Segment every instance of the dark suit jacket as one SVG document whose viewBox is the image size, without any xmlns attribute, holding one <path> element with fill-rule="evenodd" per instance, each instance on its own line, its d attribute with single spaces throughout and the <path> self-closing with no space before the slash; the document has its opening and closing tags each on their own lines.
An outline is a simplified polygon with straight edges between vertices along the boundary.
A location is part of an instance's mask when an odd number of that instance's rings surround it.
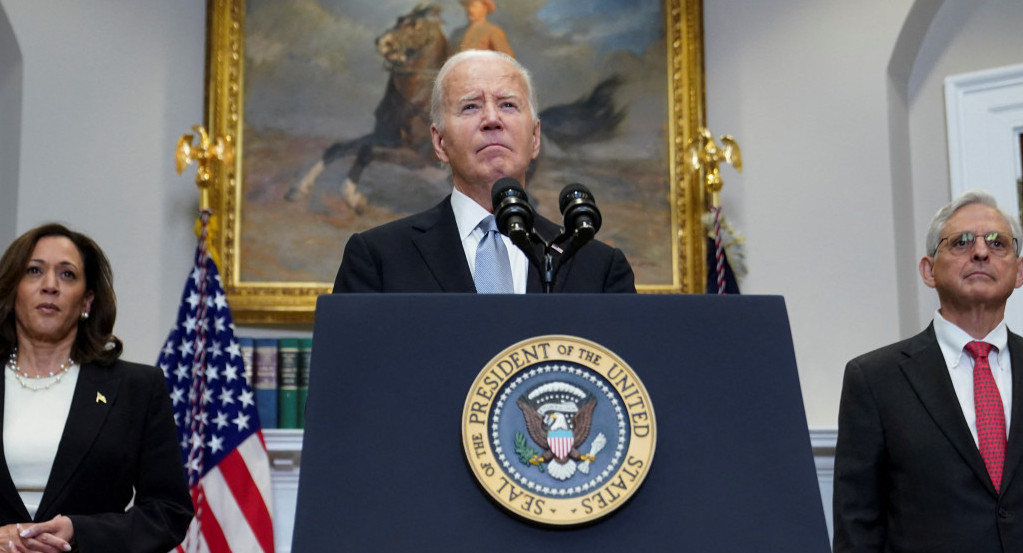
<svg viewBox="0 0 1023 553">
<path fill-rule="evenodd" d="M 117 360 L 110 368 L 87 363 L 81 367 L 65 428 L 35 520 L 44 521 L 62 513 L 72 520 L 77 547 L 84 552 L 125 553 L 166 552 L 182 541 L 193 513 L 179 449 L 169 396 L 162 373 L 156 368 Z M 0 525 L 29 521 L 29 515 L 13 483 L 0 446 Z M 0 401 L 4 396 L 4 382 L 0 377 Z M 125 512 L 135 490 L 134 506 Z"/>
<path fill-rule="evenodd" d="M 449 196 L 440 203 L 426 211 L 353 235 L 346 246 L 334 286 L 334 293 L 369 292 L 453 292 L 474 293 L 475 286 L 460 240 Z M 598 241 L 592 241 L 579 250 L 556 275 L 554 293 L 618 293 L 635 292 L 634 277 L 631 267 L 621 251 Z M 558 234 L 559 226 L 538 216 L 535 223 L 536 231 L 549 240 Z M 543 289 L 537 271 L 530 269 L 526 292 L 535 293 Z"/>
<path fill-rule="evenodd" d="M 1010 332 L 1007 338 L 1012 368 L 1012 409 L 1005 466 L 1000 494 L 995 490 L 964 418 L 931 324 L 922 334 L 853 359 L 846 367 L 839 413 L 839 430 L 835 463 L 834 500 L 834 552 L 922 552 L 1023 553 L 1023 474 L 1018 474 L 1023 452 L 1023 338 Z"/>
</svg>

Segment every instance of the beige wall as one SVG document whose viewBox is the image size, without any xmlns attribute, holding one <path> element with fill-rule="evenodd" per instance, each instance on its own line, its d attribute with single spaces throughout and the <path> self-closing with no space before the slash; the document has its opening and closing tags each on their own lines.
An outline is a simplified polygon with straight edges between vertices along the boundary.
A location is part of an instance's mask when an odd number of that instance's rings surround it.
<svg viewBox="0 0 1023 553">
<path fill-rule="evenodd" d="M 810 427 L 835 427 L 843 366 L 853 356 L 917 332 L 926 325 L 938 303 L 935 294 L 920 283 L 916 270 L 927 222 L 950 197 L 942 79 L 948 75 L 1023 62 L 1023 5 L 1016 0 L 910 0 L 853 2 L 705 0 L 708 122 L 715 133 L 733 133 L 743 146 L 744 174 L 726 173 L 725 210 L 748 238 L 750 276 L 743 289 L 748 294 L 784 294 L 788 309 Z"/>
<path fill-rule="evenodd" d="M 919 285 L 915 270 L 925 222 L 949 194 L 941 81 L 946 75 L 1023 62 L 1023 5 L 1016 0 L 867 0 L 859 2 L 704 0 L 708 122 L 715 134 L 733 133 L 743 147 L 744 174 L 725 169 L 725 213 L 747 237 L 750 272 L 744 293 L 783 295 L 787 302 L 810 427 L 834 427 L 844 364 L 852 356 L 904 336 L 924 326 L 937 303 L 932 293 Z M 171 155 L 178 137 L 202 119 L 205 2 L 198 0 L 153 3 L 98 0 L 87 4 L 0 0 L 20 45 L 24 70 L 17 201 L 17 232 L 49 220 L 61 220 L 97 238 L 113 261 L 121 313 L 116 331 L 125 341 L 127 358 L 152 363 L 172 322 L 194 246 L 191 230 L 196 202 L 192 169 L 184 177 L 175 175 Z M 10 151 L 10 136 L 3 137 L 0 156 Z"/>
</svg>

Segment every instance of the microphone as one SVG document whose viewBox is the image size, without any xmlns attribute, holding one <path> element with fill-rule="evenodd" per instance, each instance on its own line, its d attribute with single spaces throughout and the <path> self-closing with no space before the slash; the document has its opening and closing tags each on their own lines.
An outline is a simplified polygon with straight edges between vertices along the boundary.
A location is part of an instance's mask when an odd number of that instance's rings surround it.
<svg viewBox="0 0 1023 553">
<path fill-rule="evenodd" d="M 509 237 L 513 242 L 521 248 L 527 248 L 531 242 L 535 213 L 533 207 L 529 204 L 527 195 L 518 181 L 511 177 L 503 177 L 494 183 L 492 190 L 492 207 L 498 230 Z"/>
<path fill-rule="evenodd" d="M 559 208 L 564 217 L 564 225 L 567 233 L 571 233 L 573 245 L 578 248 L 594 238 L 602 223 L 602 217 L 596 205 L 594 197 L 587 187 L 577 182 L 564 187 L 559 196 Z"/>
</svg>

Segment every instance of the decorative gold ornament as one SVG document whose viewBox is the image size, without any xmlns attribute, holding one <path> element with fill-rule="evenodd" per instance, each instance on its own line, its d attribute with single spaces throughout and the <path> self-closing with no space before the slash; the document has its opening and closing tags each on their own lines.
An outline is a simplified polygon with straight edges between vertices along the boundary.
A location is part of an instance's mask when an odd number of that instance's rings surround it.
<svg viewBox="0 0 1023 553">
<path fill-rule="evenodd" d="M 719 163 L 725 162 L 731 165 L 738 171 L 742 171 L 741 151 L 737 142 L 729 135 L 724 135 L 720 138 L 722 146 L 718 146 L 709 130 L 704 127 L 700 127 L 696 138 L 689 141 L 686 153 L 686 163 L 689 169 L 695 172 L 704 171 L 706 192 L 711 195 L 711 206 L 720 206 L 720 194 L 723 184 L 719 170 Z"/>
<path fill-rule="evenodd" d="M 212 143 L 206 128 L 195 124 L 192 129 L 199 134 L 200 138 L 198 145 L 193 145 L 194 134 L 185 134 L 179 139 L 175 153 L 175 165 L 177 173 L 181 174 L 184 169 L 193 162 L 197 162 L 196 184 L 200 189 L 200 209 L 205 210 L 210 208 L 208 189 L 212 180 L 212 172 L 211 161 L 218 160 L 227 165 L 232 165 L 234 158 L 234 148 L 230 136 L 219 135 Z"/>
</svg>

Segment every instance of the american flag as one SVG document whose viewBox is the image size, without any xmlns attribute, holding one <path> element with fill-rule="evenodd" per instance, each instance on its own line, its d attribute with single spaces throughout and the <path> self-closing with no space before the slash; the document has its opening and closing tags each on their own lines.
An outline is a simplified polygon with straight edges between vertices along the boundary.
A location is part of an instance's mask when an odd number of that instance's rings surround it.
<svg viewBox="0 0 1023 553">
<path fill-rule="evenodd" d="M 170 333 L 157 362 L 164 373 L 172 399 L 179 443 L 196 514 L 185 540 L 175 551 L 186 553 L 274 553 L 274 542 L 271 515 L 271 483 L 269 461 L 250 382 L 246 382 L 239 343 L 235 338 L 233 322 L 217 268 L 206 248 L 208 212 L 202 214 L 202 229 L 192 271 L 185 285 L 176 325 Z"/>
</svg>

